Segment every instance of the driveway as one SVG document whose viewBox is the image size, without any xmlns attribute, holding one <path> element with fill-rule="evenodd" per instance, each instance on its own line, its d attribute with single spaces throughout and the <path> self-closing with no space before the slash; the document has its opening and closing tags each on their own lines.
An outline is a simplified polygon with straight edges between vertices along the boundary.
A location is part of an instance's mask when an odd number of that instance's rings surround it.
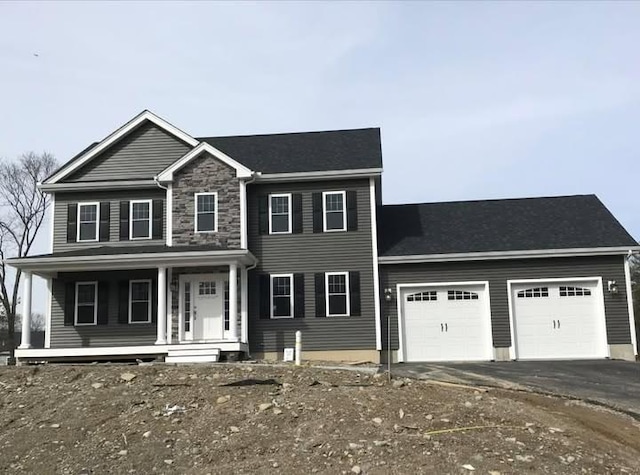
<svg viewBox="0 0 640 475">
<path fill-rule="evenodd" d="M 640 363 L 636 362 L 604 360 L 591 361 L 527 361 L 464 363 L 403 363 L 394 365 L 391 372 L 396 376 L 404 376 L 422 379 L 430 379 L 463 384 L 480 385 L 541 392 L 572 397 L 586 401 L 598 403 L 624 411 L 640 419 Z"/>
</svg>

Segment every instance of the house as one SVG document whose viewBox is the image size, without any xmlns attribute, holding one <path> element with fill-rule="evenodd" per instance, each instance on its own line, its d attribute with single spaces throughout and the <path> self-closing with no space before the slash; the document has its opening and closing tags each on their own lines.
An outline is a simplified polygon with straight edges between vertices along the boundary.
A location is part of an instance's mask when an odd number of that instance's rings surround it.
<svg viewBox="0 0 640 475">
<path fill-rule="evenodd" d="M 574 358 L 635 358 L 637 349 L 631 301 L 628 256 L 640 247 L 595 196 L 582 196 L 385 206 L 381 200 L 382 159 L 379 129 L 369 129 L 226 137 L 195 138 L 146 110 L 101 141 L 80 152 L 40 185 L 52 198 L 52 249 L 48 254 L 8 260 L 23 271 L 23 338 L 16 355 L 19 361 L 159 357 L 169 361 L 216 361 L 222 356 L 274 359 L 294 345 L 295 331 L 302 331 L 304 359 L 381 361 L 390 351 L 395 361 L 492 360 Z M 45 349 L 32 349 L 28 332 L 33 274 L 46 278 L 48 297 Z"/>
</svg>

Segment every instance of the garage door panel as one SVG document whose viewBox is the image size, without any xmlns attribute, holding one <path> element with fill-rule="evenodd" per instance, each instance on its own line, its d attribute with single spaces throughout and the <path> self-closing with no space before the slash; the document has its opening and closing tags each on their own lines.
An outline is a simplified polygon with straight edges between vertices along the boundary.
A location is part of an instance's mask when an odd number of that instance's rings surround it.
<svg viewBox="0 0 640 475">
<path fill-rule="evenodd" d="M 408 289 L 403 293 L 401 314 L 404 334 L 404 361 L 443 361 L 466 360 L 488 360 L 491 352 L 490 333 L 486 311 L 486 291 L 484 285 L 451 286 L 444 285 L 435 287 Z"/>
<path fill-rule="evenodd" d="M 517 357 L 521 359 L 586 358 L 598 358 L 606 356 L 606 343 L 603 339 L 602 303 L 597 294 L 599 288 L 597 280 L 573 282 L 520 283 L 512 285 L 514 331 Z"/>
</svg>

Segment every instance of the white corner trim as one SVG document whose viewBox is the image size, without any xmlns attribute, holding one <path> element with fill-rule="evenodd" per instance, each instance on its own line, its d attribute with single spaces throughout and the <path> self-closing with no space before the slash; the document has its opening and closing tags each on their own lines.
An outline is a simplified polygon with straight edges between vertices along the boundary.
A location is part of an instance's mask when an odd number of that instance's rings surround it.
<svg viewBox="0 0 640 475">
<path fill-rule="evenodd" d="M 370 168 L 366 169 L 357 169 L 335 170 L 322 171 L 304 172 L 282 173 L 274 173 L 260 174 L 256 176 L 256 182 L 274 182 L 297 181 L 339 179 L 368 178 L 374 176 L 379 176 L 382 172 L 382 168 Z"/>
<path fill-rule="evenodd" d="M 51 313 L 52 299 L 52 278 L 50 277 L 46 279 L 47 291 L 47 307 L 45 311 L 46 324 L 45 339 L 44 348 L 51 348 L 51 341 L 52 317 Z"/>
<path fill-rule="evenodd" d="M 166 197 L 166 207 L 165 205 L 166 213 L 165 217 L 166 221 L 166 246 L 172 246 L 173 224 L 173 196 L 172 183 L 167 184 Z"/>
<path fill-rule="evenodd" d="M 631 279 L 629 256 L 625 256 L 624 261 L 625 283 L 626 288 L 627 302 L 630 325 L 631 339 L 633 347 L 634 354 L 638 356 L 638 344 L 636 335 L 635 316 L 633 301 Z"/>
<path fill-rule="evenodd" d="M 50 215 L 50 241 L 49 252 L 53 254 L 54 246 L 55 224 L 55 193 L 51 193 L 51 200 L 49 205 Z"/>
<path fill-rule="evenodd" d="M 381 264 L 397 264 L 462 261 L 481 260 L 491 260 L 524 258 L 576 257 L 606 255 L 627 254 L 630 249 L 634 251 L 640 251 L 640 246 L 632 247 L 625 247 L 580 248 L 562 249 L 538 250 L 502 251 L 437 254 L 394 256 L 383 256 L 378 259 Z"/>
<path fill-rule="evenodd" d="M 147 110 L 145 110 L 105 138 L 101 142 L 72 163 L 60 170 L 48 180 L 44 184 L 54 184 L 66 177 L 84 165 L 107 148 L 121 139 L 138 126 L 145 121 L 150 121 L 170 134 L 185 142 L 193 147 L 199 144 L 197 140 L 153 113 Z"/>
<path fill-rule="evenodd" d="M 179 170 L 202 153 L 208 153 L 229 166 L 235 169 L 237 178 L 250 178 L 252 175 L 252 171 L 224 153 L 206 142 L 201 142 L 195 148 L 188 152 L 179 159 L 164 170 L 158 176 L 158 181 L 165 182 L 169 182 L 173 181 L 173 174 Z"/>
<path fill-rule="evenodd" d="M 382 350 L 381 306 L 380 295 L 378 251 L 377 222 L 377 207 L 375 191 L 375 181 L 373 177 L 369 178 L 370 190 L 370 205 L 372 237 L 373 270 L 374 290 L 374 310 L 375 320 L 376 342 L 376 350 Z M 389 347 L 387 351 L 392 351 Z"/>
<path fill-rule="evenodd" d="M 240 249 L 247 249 L 247 225 L 248 221 L 247 214 L 246 180 L 239 180 L 240 206 L 240 230 L 241 236 Z"/>
</svg>

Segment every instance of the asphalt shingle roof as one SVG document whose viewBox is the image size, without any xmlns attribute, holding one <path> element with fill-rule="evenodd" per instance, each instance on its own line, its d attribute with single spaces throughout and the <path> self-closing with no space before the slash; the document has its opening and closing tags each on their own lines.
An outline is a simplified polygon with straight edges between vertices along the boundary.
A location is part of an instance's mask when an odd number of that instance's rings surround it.
<svg viewBox="0 0 640 475">
<path fill-rule="evenodd" d="M 382 160 L 380 134 L 380 128 L 362 129 L 259 135 L 218 137 L 196 138 L 210 144 L 254 171 L 265 173 L 287 173 L 376 168 L 382 168 Z"/>
<path fill-rule="evenodd" d="M 413 204 L 383 206 L 378 216 L 379 256 L 395 256 L 479 252 L 638 246 L 639 245 L 595 195 L 577 195 L 577 196 Z"/>
</svg>

